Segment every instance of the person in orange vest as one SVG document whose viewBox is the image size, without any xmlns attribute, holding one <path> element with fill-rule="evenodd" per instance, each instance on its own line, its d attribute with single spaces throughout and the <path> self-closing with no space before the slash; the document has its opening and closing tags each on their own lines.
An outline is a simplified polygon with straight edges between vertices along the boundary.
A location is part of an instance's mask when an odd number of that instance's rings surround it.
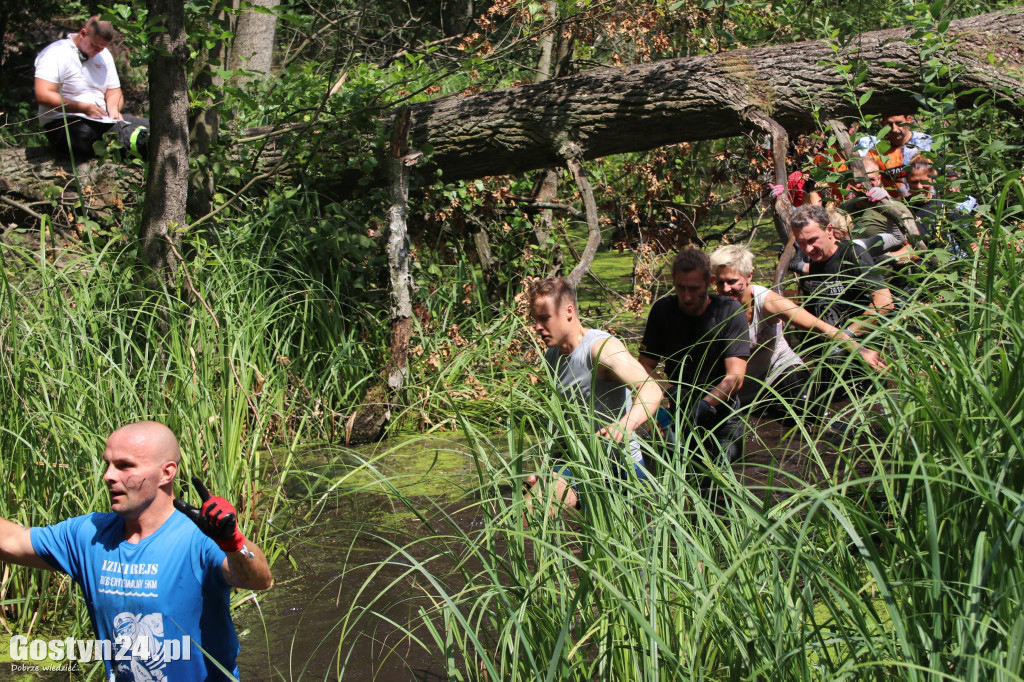
<svg viewBox="0 0 1024 682">
<path fill-rule="evenodd" d="M 911 130 L 911 125 L 915 122 L 913 116 L 908 114 L 892 114 L 881 120 L 887 131 L 884 138 L 890 147 L 885 153 L 881 153 L 878 148 L 880 141 L 877 137 L 869 135 L 858 138 L 856 152 L 863 158 L 869 157 L 874 159 L 883 173 L 883 185 L 893 198 L 906 198 L 910 194 L 907 178 L 907 169 L 920 153 L 931 151 L 932 139 L 929 135 Z"/>
</svg>

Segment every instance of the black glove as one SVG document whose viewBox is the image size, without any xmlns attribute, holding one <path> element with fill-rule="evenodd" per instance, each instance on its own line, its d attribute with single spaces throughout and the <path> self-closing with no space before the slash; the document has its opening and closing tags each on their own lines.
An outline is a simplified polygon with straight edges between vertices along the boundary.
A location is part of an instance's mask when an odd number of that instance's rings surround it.
<svg viewBox="0 0 1024 682">
<path fill-rule="evenodd" d="M 191 476 L 192 483 L 200 497 L 202 507 L 196 507 L 180 499 L 174 498 L 173 503 L 176 508 L 190 518 L 204 534 L 213 539 L 224 552 L 239 552 L 245 544 L 245 539 L 236 523 L 237 511 L 225 498 L 211 495 L 201 480 L 195 476 Z"/>
<path fill-rule="evenodd" d="M 717 409 L 702 399 L 697 401 L 694 406 L 691 418 L 694 425 L 710 429 L 714 426 L 717 420 Z"/>
</svg>

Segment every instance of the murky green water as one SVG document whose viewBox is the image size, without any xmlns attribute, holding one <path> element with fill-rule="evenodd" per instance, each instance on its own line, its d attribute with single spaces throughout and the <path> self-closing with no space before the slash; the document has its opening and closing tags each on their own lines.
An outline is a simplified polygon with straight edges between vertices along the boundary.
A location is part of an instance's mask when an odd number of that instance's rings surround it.
<svg viewBox="0 0 1024 682">
<path fill-rule="evenodd" d="M 401 500 L 401 495 L 420 502 L 431 501 L 462 526 L 475 524 L 472 511 L 459 511 L 476 482 L 476 470 L 463 437 L 456 434 L 441 434 L 373 447 L 345 449 L 334 446 L 312 446 L 300 452 L 303 475 L 285 482 L 285 490 L 296 503 L 270 520 L 287 552 L 274 561 L 275 586 L 236 612 L 235 619 L 243 646 L 239 666 L 244 680 L 340 679 L 367 680 L 437 680 L 442 669 L 432 657 L 387 620 L 408 624 L 416 617 L 415 599 L 422 596 L 411 564 L 425 558 L 428 548 L 421 549 L 421 556 L 395 556 L 395 546 L 405 546 L 425 525 Z M 353 603 L 364 608 L 352 614 Z M 385 477 L 394 488 L 380 483 Z"/>
<path fill-rule="evenodd" d="M 434 653 L 423 649 L 387 620 L 402 624 L 417 622 L 419 600 L 425 596 L 409 566 L 429 553 L 427 547 L 412 556 L 394 556 L 394 545 L 404 545 L 425 529 L 423 521 L 397 500 L 394 491 L 380 485 L 381 477 L 388 477 L 400 492 L 427 507 L 431 502 L 463 530 L 482 523 L 472 504 L 477 473 L 464 438 L 456 434 L 442 434 L 376 449 L 309 448 L 301 453 L 308 480 L 287 482 L 286 489 L 296 499 L 312 498 L 316 504 L 300 504 L 293 515 L 272 519 L 290 553 L 275 563 L 276 587 L 259 597 L 258 609 L 251 603 L 236 615 L 243 647 L 239 665 L 245 679 L 263 679 L 442 680 L 443 667 L 434 660 Z M 765 485 L 766 466 L 781 467 L 796 474 L 807 465 L 784 434 L 788 430 L 777 422 L 759 421 L 756 430 L 748 433 L 744 461 L 735 465 L 737 473 L 754 485 Z M 355 624 L 350 620 L 352 604 L 365 605 L 373 612 Z M 431 569 L 443 574 L 443 567 L 431 563 Z"/>
</svg>

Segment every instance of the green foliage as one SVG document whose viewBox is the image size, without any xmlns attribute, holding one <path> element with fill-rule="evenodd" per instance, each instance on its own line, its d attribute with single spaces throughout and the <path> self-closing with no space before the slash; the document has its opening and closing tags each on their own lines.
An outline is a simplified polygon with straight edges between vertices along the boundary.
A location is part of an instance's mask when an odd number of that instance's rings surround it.
<svg viewBox="0 0 1024 682">
<path fill-rule="evenodd" d="M 387 361 L 386 270 L 381 247 L 388 196 L 376 183 L 387 142 L 387 116 L 397 105 L 534 80 L 541 35 L 563 39 L 565 72 L 824 36 L 840 47 L 861 30 L 910 25 L 920 49 L 921 83 L 917 128 L 934 137 L 933 158 L 950 204 L 971 194 L 981 199 L 981 251 L 969 262 L 950 263 L 917 282 L 921 305 L 905 308 L 885 331 L 892 386 L 877 383 L 842 416 L 856 425 L 839 449 L 845 472 L 824 471 L 823 458 L 834 450 L 808 422 L 793 431 L 823 474 L 815 485 L 779 466 L 764 488 L 749 488 L 692 439 L 663 464 L 654 486 L 618 480 L 601 441 L 581 435 L 572 443 L 587 507 L 571 522 L 546 516 L 548 500 L 529 508 L 520 491 L 523 475 L 552 469 L 551 433 L 590 433 L 537 376 L 538 353 L 514 300 L 524 280 L 553 270 L 556 244 L 583 230 L 580 219 L 558 212 L 548 242 L 534 245 L 533 177 L 497 177 L 468 182 L 414 178 L 410 211 L 414 314 L 405 410 L 394 416 L 399 428 L 460 429 L 468 436 L 477 473 L 475 497 L 463 503 L 483 524 L 468 528 L 448 505 L 412 497 L 372 458 L 358 471 L 421 519 L 426 532 L 411 545 L 382 533 L 391 555 L 371 568 L 404 561 L 425 598 L 410 600 L 409 639 L 433 653 L 452 679 L 862 679 L 907 678 L 1020 679 L 1024 624 L 1019 614 L 1021 576 L 1020 328 L 1020 128 L 997 91 L 955 101 L 956 69 L 947 67 L 948 20 L 1009 3 L 935 3 L 658 0 L 614 4 L 562 2 L 552 17 L 541 3 L 494 3 L 456 38 L 441 3 L 420 4 L 423 20 L 407 21 L 399 3 L 282 3 L 277 70 L 256 84 L 215 87 L 196 78 L 190 101 L 219 110 L 222 142 L 190 163 L 214 179 L 216 212 L 186 237 L 183 294 L 141 298 L 132 279 L 134 214 L 121 224 L 88 223 L 90 255 L 49 263 L 34 252 L 0 250 L 1 447 L 12 476 L 0 516 L 35 524 L 104 506 L 96 455 L 109 431 L 134 418 L 166 420 L 183 437 L 187 471 L 204 471 L 215 490 L 254 508 L 280 510 L 289 494 L 314 498 L 337 481 L 294 475 L 291 447 L 298 438 L 336 439 Z M 709 238 L 706 225 L 722 225 L 718 239 L 758 206 L 771 167 L 760 142 L 738 139 L 688 145 L 588 162 L 608 240 L 638 250 Z M 37 610 L 50 625 L 63 614 L 77 614 L 72 635 L 85 627 L 82 605 L 51 577 L 17 570 L 6 579 L 3 616 L 23 630 Z M 209 53 L 232 35 L 216 18 L 221 2 L 187 3 L 192 71 L 233 78 Z M 140 6 L 114 3 L 109 9 L 136 64 L 144 63 L 161 24 Z M 875 93 L 862 90 L 865 64 L 843 65 L 850 100 L 867 112 Z M 482 228 L 489 237 L 497 278 L 489 280 L 471 236 Z M 343 629 L 351 634 L 376 617 L 373 607 L 348 614 Z M 33 109 L 22 96 L 3 110 L 28 118 Z M 285 130 L 240 140 L 240 132 L 258 125 Z M 582 205 L 564 176 L 559 202 Z M 248 531 L 266 539 L 269 527 L 248 518 Z M 885 133 L 867 113 L 864 132 Z"/>
</svg>

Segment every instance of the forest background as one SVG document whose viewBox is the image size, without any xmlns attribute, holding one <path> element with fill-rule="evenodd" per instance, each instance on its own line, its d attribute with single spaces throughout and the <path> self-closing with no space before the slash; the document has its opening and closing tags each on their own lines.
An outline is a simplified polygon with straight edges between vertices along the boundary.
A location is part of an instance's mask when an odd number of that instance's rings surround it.
<svg viewBox="0 0 1024 682">
<path fill-rule="evenodd" d="M 145 181 L 141 164 L 116 150 L 19 195 L 6 170 L 0 241 L 0 452 L 12 486 L 0 501 L 0 515 L 34 526 L 104 506 L 97 456 L 108 433 L 129 419 L 154 418 L 169 424 L 182 439 L 187 471 L 202 471 L 212 489 L 238 500 L 249 532 L 269 543 L 274 561 L 290 558 L 282 520 L 313 512 L 323 480 L 296 488 L 298 442 L 344 443 L 457 428 L 469 438 L 487 508 L 486 543 L 458 528 L 428 524 L 460 579 L 449 585 L 420 554 L 412 564 L 431 586 L 431 600 L 408 630 L 452 678 L 607 678 L 747 677 L 771 669 L 798 676 L 1020 678 L 1024 630 L 1020 605 L 1020 373 L 1019 216 L 1021 200 L 1020 103 L 996 88 L 965 97 L 947 60 L 950 21 L 1010 6 L 1010 2 L 737 1 L 340 3 L 60 3 L 47 1 L 0 6 L 4 159 L 40 144 L 31 92 L 32 60 L 39 49 L 95 12 L 113 21 L 122 36 L 114 47 L 130 110 L 188 129 L 190 145 L 177 148 L 177 181 Z M 456 180 L 430 169 L 431 148 L 411 171 L 408 199 L 408 338 L 395 337 L 394 265 L 388 258 L 395 197 L 388 173 L 394 115 L 403 106 L 659 60 L 820 39 L 840 52 L 865 31 L 908 26 L 918 51 L 917 129 L 933 135 L 935 165 L 955 171 L 959 184 L 946 195 L 950 203 L 977 196 L 986 237 L 969 271 L 940 269 L 921 285 L 933 307 L 902 313 L 893 324 L 913 330 L 885 348 L 901 365 L 861 411 L 882 411 L 904 427 L 872 433 L 866 456 L 878 469 L 809 488 L 779 504 L 735 485 L 729 513 L 689 495 L 682 470 L 670 505 L 652 501 L 655 522 L 617 507 L 587 520 L 581 544 L 603 537 L 603 556 L 571 554 L 559 527 L 528 538 L 546 548 L 548 589 L 525 589 L 537 571 L 523 535 L 498 542 L 496 529 L 523 512 L 496 487 L 523 474 L 523 454 L 563 409 L 547 397 L 534 342 L 523 325 L 522 283 L 574 267 L 587 237 L 585 198 L 575 175 L 565 168 Z M 775 253 L 770 228 L 750 234 L 771 209 L 766 199 L 774 177 L 769 141 L 754 128 L 748 134 L 599 158 L 585 164 L 606 249 L 631 254 L 629 272 L 600 271 L 583 283 L 588 322 L 634 336 L 651 301 L 668 291 L 663 264 L 675 248 L 757 238 L 762 254 Z M 0 597 L 6 629 L 84 627 L 83 607 L 59 578 L 6 570 Z M 864 83 L 867 65 L 837 61 L 807 65 L 845 81 L 841 94 L 864 113 L 845 122 L 876 134 L 882 131 Z M 787 164 L 826 180 L 832 173 L 808 162 L 817 127 L 793 131 Z M 420 515 L 424 504 L 404 497 L 376 454 L 363 467 Z M 629 594 L 637 606 L 595 624 L 579 618 Z M 467 547 L 489 547 L 470 577 L 462 559 Z M 632 540 L 642 531 L 664 542 L 645 554 Z M 482 593 L 502 604 L 492 613 L 473 605 Z M 375 612 L 368 607 L 345 626 L 350 634 Z"/>
</svg>

